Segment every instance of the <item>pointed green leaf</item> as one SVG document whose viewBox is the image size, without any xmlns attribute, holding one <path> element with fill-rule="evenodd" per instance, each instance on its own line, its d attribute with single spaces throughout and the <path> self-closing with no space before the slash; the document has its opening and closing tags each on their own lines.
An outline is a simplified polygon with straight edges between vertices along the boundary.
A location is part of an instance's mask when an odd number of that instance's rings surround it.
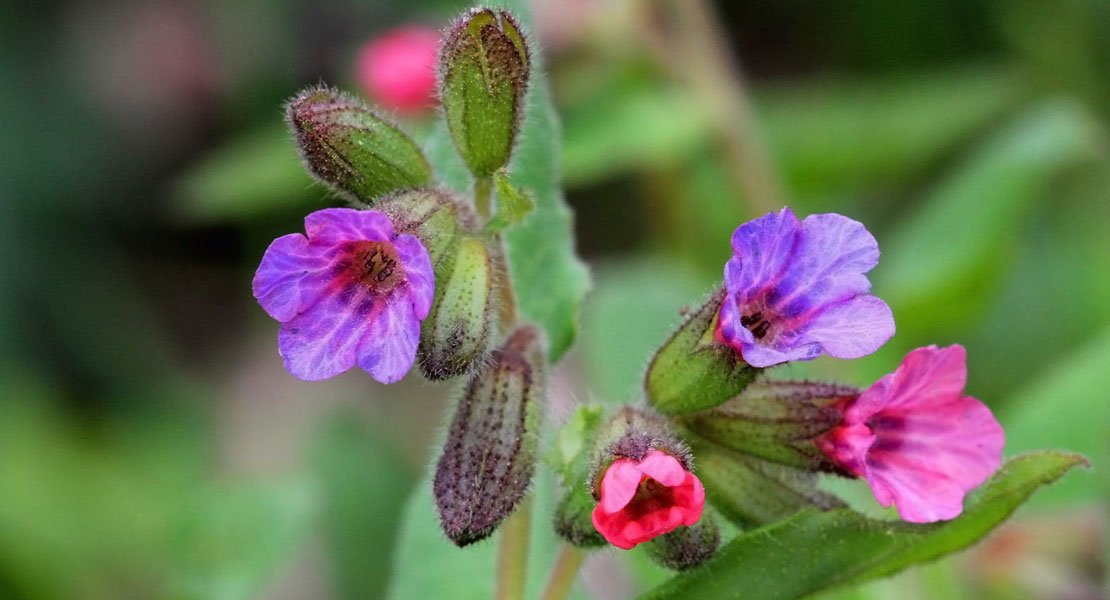
<svg viewBox="0 0 1110 600">
<path fill-rule="evenodd" d="M 857 583 L 892 574 L 912 565 L 929 561 L 970 546 L 1002 522 L 1037 489 L 1056 480 L 1073 467 L 1087 462 L 1080 455 L 1056 452 L 1038 452 L 1016 456 L 966 501 L 964 513 L 956 520 L 928 525 L 873 520 L 846 509 L 824 512 L 810 510 L 735 538 L 705 565 L 675 577 L 643 597 L 648 599 L 695 598 L 705 600 L 742 597 L 747 600 L 797 598 L 835 587 Z"/>
</svg>

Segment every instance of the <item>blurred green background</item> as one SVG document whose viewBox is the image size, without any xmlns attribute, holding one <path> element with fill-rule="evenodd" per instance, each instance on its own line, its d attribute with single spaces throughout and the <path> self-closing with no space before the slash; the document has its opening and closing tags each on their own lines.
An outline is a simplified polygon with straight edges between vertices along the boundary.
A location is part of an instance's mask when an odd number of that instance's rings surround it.
<svg viewBox="0 0 1110 600">
<path fill-rule="evenodd" d="M 466 5 L 458 1 L 285 0 L 251 3 L 211 0 L 93 0 L 44 3 L 13 0 L 0 13 L 0 419 L 0 598 L 378 598 L 387 592 L 402 508 L 430 458 L 451 388 L 410 380 L 386 389 L 357 371 L 324 383 L 304 384 L 285 374 L 275 348 L 277 326 L 254 303 L 248 283 L 266 245 L 276 236 L 299 230 L 305 213 L 337 202 L 303 173 L 281 121 L 281 103 L 301 87 L 323 80 L 356 91 L 352 62 L 361 43 L 411 21 L 439 27 Z M 556 424 L 576 401 L 633 401 L 644 363 L 687 306 L 717 283 L 735 225 L 788 203 L 800 214 L 836 211 L 867 223 L 883 250 L 873 289 L 894 308 L 899 334 L 879 353 L 858 361 L 821 360 L 779 370 L 784 377 L 833 377 L 865 386 L 919 345 L 961 343 L 970 350 L 969 392 L 990 404 L 1007 430 L 1007 453 L 1051 447 L 1085 452 L 1094 466 L 1039 494 L 1013 520 L 972 551 L 833 598 L 1099 598 L 1105 594 L 1110 390 L 1110 3 L 1099 0 L 872 0 L 703 3 L 695 0 L 534 0 L 535 41 L 542 47 L 564 127 L 563 164 L 568 197 L 576 212 L 579 250 L 593 267 L 595 288 L 583 310 L 580 343 L 553 377 L 551 418 Z M 586 571 L 578 592 L 601 599 L 629 597 L 654 578 L 604 552 Z"/>
</svg>

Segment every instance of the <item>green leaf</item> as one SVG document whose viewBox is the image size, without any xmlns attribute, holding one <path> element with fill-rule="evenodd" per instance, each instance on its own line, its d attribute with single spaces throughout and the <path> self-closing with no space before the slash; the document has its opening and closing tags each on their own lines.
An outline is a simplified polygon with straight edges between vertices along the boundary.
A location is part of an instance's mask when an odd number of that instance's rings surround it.
<svg viewBox="0 0 1110 600">
<path fill-rule="evenodd" d="M 517 145 L 508 171 L 516 185 L 531 191 L 535 200 L 535 209 L 525 221 L 505 233 L 512 280 L 522 318 L 536 322 L 545 330 L 550 346 L 549 361 L 556 362 L 569 348 L 576 337 L 579 306 L 590 285 L 587 269 L 575 253 L 571 211 L 564 201 L 560 187 L 559 144 L 561 133 L 548 93 L 540 52 L 532 52 L 532 80 L 528 92 L 526 111 Z M 426 146 L 426 154 L 442 181 L 460 192 L 469 193 L 471 185 L 469 174 L 454 149 L 446 127 L 441 123 L 432 134 Z M 522 1 L 504 3 L 528 29 L 530 15 Z"/>
<path fill-rule="evenodd" d="M 912 565 L 930 561 L 973 544 L 1006 519 L 1033 491 L 1056 480 L 1073 467 L 1087 463 L 1080 455 L 1055 452 L 1039 452 L 1016 456 L 966 501 L 964 513 L 956 520 L 928 525 L 871 520 L 847 509 L 824 512 L 810 510 L 735 538 L 705 565 L 677 576 L 643 597 L 648 599 L 695 598 L 706 600 L 741 597 L 747 600 L 797 598 L 835 587 L 858 583 L 892 574 Z"/>
<path fill-rule="evenodd" d="M 485 227 L 485 234 L 495 234 L 500 232 L 511 225 L 519 224 L 535 208 L 535 201 L 527 190 L 514 186 L 506 174 L 500 171 L 494 175 L 498 200 L 496 212 L 487 223 Z"/>
</svg>

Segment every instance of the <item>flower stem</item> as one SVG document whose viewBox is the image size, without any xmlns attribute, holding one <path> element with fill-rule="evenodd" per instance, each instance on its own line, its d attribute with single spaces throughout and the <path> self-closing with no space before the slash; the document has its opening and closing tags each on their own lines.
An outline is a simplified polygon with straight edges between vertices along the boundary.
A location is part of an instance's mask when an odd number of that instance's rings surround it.
<svg viewBox="0 0 1110 600">
<path fill-rule="evenodd" d="M 488 220 L 492 213 L 492 194 L 493 186 L 492 177 L 476 177 L 473 185 L 474 197 L 474 201 L 477 212 L 483 221 Z"/>
<path fill-rule="evenodd" d="M 575 580 L 580 567 L 586 555 L 585 551 L 565 543 L 561 549 L 547 581 L 541 600 L 562 600 L 566 598 Z"/>
<path fill-rule="evenodd" d="M 498 554 L 495 587 L 495 600 L 523 600 L 526 575 L 527 555 L 531 517 L 531 497 L 523 500 L 514 514 L 502 523 Z"/>
</svg>

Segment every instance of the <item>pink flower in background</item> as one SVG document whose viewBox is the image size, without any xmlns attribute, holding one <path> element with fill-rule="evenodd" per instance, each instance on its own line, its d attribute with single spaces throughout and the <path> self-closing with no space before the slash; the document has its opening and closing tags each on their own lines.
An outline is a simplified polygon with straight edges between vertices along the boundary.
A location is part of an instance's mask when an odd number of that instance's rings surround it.
<svg viewBox="0 0 1110 600">
<path fill-rule="evenodd" d="M 440 34 L 437 30 L 419 26 L 405 26 L 394 30 L 365 44 L 357 56 L 357 79 L 367 95 L 383 106 L 405 115 L 415 115 L 426 111 L 434 105 L 436 86 L 435 71 Z"/>
<path fill-rule="evenodd" d="M 640 462 L 627 458 L 618 458 L 605 472 L 600 487 L 600 501 L 592 513 L 593 526 L 607 541 L 623 549 L 630 549 L 638 544 L 674 530 L 680 526 L 691 526 L 701 518 L 706 492 L 697 477 L 685 470 L 677 459 L 658 450 L 649 452 Z"/>
<path fill-rule="evenodd" d="M 837 214 L 810 215 L 800 222 L 789 207 L 739 226 L 732 236 L 733 257 L 725 265 L 724 278 L 727 293 L 718 316 L 716 340 L 739 351 L 745 361 L 754 367 L 765 367 L 789 361 L 813 359 L 823 352 L 836 358 L 857 358 L 872 353 L 893 336 L 895 328 L 892 312 L 886 303 L 869 293 L 870 283 L 866 275 L 879 261 L 879 249 L 874 237 L 858 222 Z"/>
<path fill-rule="evenodd" d="M 434 295 L 434 278 L 430 257 L 421 242 L 410 234 L 395 235 L 391 219 L 382 212 L 341 208 L 319 210 L 305 217 L 306 235 L 290 234 L 275 239 L 266 251 L 253 281 L 253 292 L 262 308 L 281 323 L 279 351 L 290 374 L 307 381 L 326 379 L 345 372 L 356 364 L 384 384 L 399 381 L 413 365 L 422 321 L 428 315 Z"/>
<path fill-rule="evenodd" d="M 977 399 L 963 395 L 966 378 L 966 350 L 960 345 L 945 348 L 930 346 L 912 351 L 895 371 L 881 378 L 858 397 L 845 403 L 843 422 L 817 441 L 818 447 L 830 458 L 848 472 L 866 479 L 877 501 L 884 507 L 894 504 L 903 520 L 921 523 L 952 519 L 962 513 L 964 495 L 984 481 L 1000 467 L 1005 433 L 988 408 Z"/>
</svg>

